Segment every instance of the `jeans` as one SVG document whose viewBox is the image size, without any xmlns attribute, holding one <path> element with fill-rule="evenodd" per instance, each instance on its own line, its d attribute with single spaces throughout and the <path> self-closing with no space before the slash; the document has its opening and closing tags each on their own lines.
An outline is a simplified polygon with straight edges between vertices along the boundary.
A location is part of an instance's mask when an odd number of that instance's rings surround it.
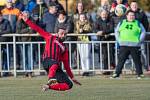
<svg viewBox="0 0 150 100">
<path fill-rule="evenodd" d="M 7 71 L 8 70 L 7 57 L 7 51 L 6 47 L 2 45 L 2 70 Z M 8 72 L 4 72 L 3 75 L 3 76 L 7 76 L 8 74 Z"/>
<path fill-rule="evenodd" d="M 32 69 L 31 66 L 31 58 L 32 60 L 31 55 L 31 51 L 32 53 L 30 44 L 25 44 L 24 48 L 23 45 L 18 45 L 18 48 L 20 52 L 18 56 L 18 60 L 21 62 L 17 62 L 22 66 L 23 66 L 23 69 L 27 70 L 31 70 Z M 23 49 L 24 49 L 24 50 L 23 51 Z"/>
</svg>

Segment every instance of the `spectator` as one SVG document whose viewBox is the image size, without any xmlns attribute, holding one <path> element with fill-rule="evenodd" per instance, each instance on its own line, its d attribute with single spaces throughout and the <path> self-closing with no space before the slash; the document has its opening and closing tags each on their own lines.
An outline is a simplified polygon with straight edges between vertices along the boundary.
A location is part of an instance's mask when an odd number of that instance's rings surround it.
<svg viewBox="0 0 150 100">
<path fill-rule="evenodd" d="M 84 11 L 84 6 L 82 2 L 79 2 L 77 3 L 76 12 L 73 17 L 74 22 L 75 24 L 78 19 L 79 21 L 79 16 L 81 13 L 85 13 L 87 18 L 90 22 L 91 24 L 92 20 L 90 14 Z"/>
<path fill-rule="evenodd" d="M 125 19 L 126 15 L 125 17 L 125 13 L 119 15 L 118 13 L 118 16 L 115 12 L 111 12 L 110 14 L 110 18 L 112 18 L 114 26 L 114 29 L 117 27 L 118 23 L 124 19 Z M 121 9 L 121 8 L 120 7 L 120 9 Z"/>
<path fill-rule="evenodd" d="M 45 30 L 48 32 L 54 33 L 55 24 L 57 19 L 56 14 L 56 5 L 54 3 L 50 3 L 48 9 L 50 10 L 44 14 L 43 17 L 42 21 L 45 26 Z"/>
<path fill-rule="evenodd" d="M 48 12 L 48 9 L 46 5 L 43 1 L 44 0 L 36 0 L 37 5 L 36 5 L 34 9 L 33 7 L 32 14 L 33 16 L 34 14 L 38 15 L 39 19 L 41 20 L 42 17 L 45 12 Z"/>
<path fill-rule="evenodd" d="M 84 36 L 78 36 L 78 40 L 84 42 L 85 42 L 85 43 L 77 44 L 80 56 L 81 68 L 82 66 L 83 74 L 81 75 L 85 76 L 89 76 L 90 72 L 89 74 L 90 64 L 90 57 L 91 45 L 90 45 L 87 43 L 86 42 L 90 41 L 89 40 L 89 37 L 86 35 Z M 92 29 L 91 25 L 86 16 L 84 13 L 82 13 L 79 15 L 79 19 L 76 23 L 76 30 L 77 28 L 76 33 L 79 34 L 86 34 L 90 32 L 92 31 Z"/>
<path fill-rule="evenodd" d="M 135 20 L 135 15 L 133 11 L 129 10 L 126 14 L 127 19 L 126 19 L 119 23 L 115 31 L 116 40 L 118 41 L 120 46 L 119 53 L 118 64 L 117 64 L 115 72 L 112 77 L 114 78 L 118 78 L 120 75 L 123 68 L 123 66 L 126 60 L 131 53 L 131 55 L 135 64 L 136 71 L 137 75 L 137 79 L 141 79 L 144 75 L 143 74 L 141 62 L 141 55 L 140 57 L 141 53 L 140 50 L 141 42 L 143 42 L 145 37 L 145 30 L 143 26 L 139 21 Z"/>
<path fill-rule="evenodd" d="M 94 25 L 95 21 L 96 23 L 97 15 L 97 7 L 96 9 L 95 5 L 90 5 L 92 6 L 91 9 L 90 13 L 91 19 Z"/>
<path fill-rule="evenodd" d="M 31 64 L 31 58 L 28 59 L 28 57 L 31 57 L 28 55 L 32 55 L 30 53 L 32 52 L 31 49 L 31 45 L 29 44 L 25 44 L 25 52 L 23 52 L 23 45 L 19 45 L 18 43 L 17 48 L 18 48 L 17 51 L 21 53 L 18 53 L 17 55 L 18 59 L 21 59 L 17 61 L 19 62 L 17 62 L 19 66 L 18 65 L 18 69 L 21 69 L 21 66 L 23 66 L 23 53 L 25 56 L 25 69 L 29 70 L 28 71 L 28 72 L 25 73 L 25 77 L 32 77 L 32 75 L 31 71 L 30 71 L 32 67 Z M 19 19 L 17 22 L 17 33 L 20 34 L 27 34 L 25 33 L 29 34 L 33 33 L 37 34 L 36 33 L 33 29 L 32 31 L 23 20 Z M 32 59 L 33 63 L 33 67 L 37 67 L 36 66 L 38 63 L 38 48 L 37 44 L 33 44 L 32 50 L 33 50 L 33 59 L 32 57 L 33 61 Z M 41 37 L 31 37 L 27 36 L 29 37 L 19 37 L 18 40 L 20 42 L 35 41 L 33 42 L 38 41 L 43 41 L 43 38 Z M 38 15 L 34 15 L 31 17 L 30 15 L 30 20 L 31 20 L 38 25 L 42 27 L 43 27 L 42 23 L 39 20 L 39 19 Z M 40 45 L 40 50 L 43 51 L 44 47 L 43 48 L 43 44 Z M 23 11 L 26 12 L 28 11 Z"/>
<path fill-rule="evenodd" d="M 146 30 L 147 31 L 148 31 L 149 25 L 148 19 L 145 13 L 142 9 L 140 9 L 137 2 L 136 1 L 132 1 L 130 5 L 130 9 L 135 13 L 135 16 L 136 20 L 140 21 L 143 25 Z"/>
<path fill-rule="evenodd" d="M 85 13 L 87 20 L 88 18 L 88 20 L 92 25 L 92 19 L 90 14 L 86 12 L 85 12 L 83 2 L 79 1 L 77 4 L 76 8 L 76 12 L 75 13 L 72 17 L 74 19 L 72 19 L 74 23 L 75 28 L 74 26 L 74 31 L 75 33 L 77 29 L 76 28 L 76 24 L 79 19 L 80 14 Z M 77 53 L 76 49 L 76 45 L 74 45 L 74 61 L 75 63 L 77 58 L 76 57 L 76 51 Z M 72 38 L 74 41 L 77 40 L 78 37 L 74 37 L 76 36 L 72 37 Z M 92 31 L 91 30 L 91 32 L 92 32 Z"/>
<path fill-rule="evenodd" d="M 36 5 L 36 0 L 30 0 L 27 4 L 25 8 L 25 11 L 27 11 L 31 14 L 33 9 L 35 8 L 37 4 Z"/>
<path fill-rule="evenodd" d="M 19 45 L 19 47 L 18 45 L 20 53 L 18 55 L 19 58 L 17 59 L 22 63 L 20 65 L 24 66 L 22 65 L 24 65 L 23 61 L 25 61 L 25 70 L 27 70 L 26 74 L 25 72 L 25 77 L 30 77 L 31 79 L 32 75 L 31 68 L 32 70 L 31 62 L 31 58 L 32 60 L 31 55 L 31 45 L 29 44 L 25 44 L 25 52 L 23 52 L 24 50 L 23 49 L 23 45 Z M 26 33 L 31 34 L 32 32 L 32 31 L 28 26 L 21 18 L 22 17 L 20 17 L 17 22 L 17 26 L 16 30 L 17 28 L 17 33 L 20 34 L 28 34 Z M 26 42 L 29 41 L 27 42 L 31 41 L 31 37 L 27 36 L 29 37 L 18 37 L 18 41 L 21 42 Z M 25 57 L 22 56 L 25 55 Z"/>
<path fill-rule="evenodd" d="M 0 14 L 0 42 L 7 42 L 7 38 L 5 37 L 1 37 L 1 35 L 5 34 L 9 34 L 11 32 L 11 28 L 10 24 L 8 20 L 3 18 L 1 11 Z M 8 56 L 7 51 L 8 47 L 7 49 L 5 44 L 1 44 L 2 52 L 2 70 L 7 71 L 8 69 L 8 67 L 7 62 L 8 64 L 7 59 L 7 54 Z M 6 72 L 2 74 L 4 75 L 2 76 L 7 76 L 8 74 L 8 72 Z"/>
<path fill-rule="evenodd" d="M 110 11 L 111 6 L 110 5 L 109 0 L 101 0 L 100 5 L 101 6 L 97 9 L 100 10 L 102 8 L 108 11 Z"/>
<path fill-rule="evenodd" d="M 7 0 L 6 6 L 4 9 L 3 8 L 1 12 L 2 12 L 4 18 L 6 19 L 10 22 L 11 28 L 12 31 L 10 32 L 15 33 L 16 31 L 16 25 L 17 19 L 20 13 L 20 10 L 14 7 L 13 6 L 12 0 Z M 9 65 L 8 66 L 12 65 L 13 63 L 13 51 L 12 53 L 13 49 L 13 45 L 11 44 L 8 45 L 9 49 L 8 47 L 9 51 Z M 6 42 L 11 41 L 12 41 L 12 37 L 9 37 L 8 41 Z"/>
<path fill-rule="evenodd" d="M 13 6 L 21 11 L 24 11 L 25 7 L 25 5 L 21 2 L 19 1 L 21 0 L 12 0 L 13 4 Z"/>
<path fill-rule="evenodd" d="M 137 2 L 136 1 L 132 1 L 130 5 L 131 10 L 135 13 L 135 16 L 136 20 L 137 20 L 142 23 L 146 31 L 148 31 L 149 25 L 148 19 L 144 11 L 140 9 Z M 142 55 L 142 59 L 143 65 L 146 70 L 150 70 L 148 68 L 148 64 L 146 54 L 145 55 L 146 51 L 146 48 L 145 50 L 146 46 L 146 44 L 145 46 L 143 42 L 143 44 L 141 47 L 142 52 L 141 50 Z"/>
<path fill-rule="evenodd" d="M 40 19 L 38 14 L 34 14 L 31 16 L 31 20 L 39 26 L 43 28 L 44 28 L 44 26 L 41 20 Z M 34 37 L 33 36 L 32 41 L 43 41 L 43 38 L 41 37 Z M 32 33 L 36 33 L 36 31 L 32 30 Z"/>
<path fill-rule="evenodd" d="M 38 54 L 39 50 L 38 52 L 38 44 L 33 44 L 33 66 L 34 64 L 35 68 L 38 63 L 38 56 L 39 58 Z M 44 26 L 40 19 L 38 14 L 34 14 L 31 16 L 31 20 L 39 26 L 43 28 L 44 28 Z M 33 42 L 38 41 L 43 41 L 45 40 L 41 37 L 31 37 L 31 41 L 35 41 Z M 42 53 L 44 50 L 44 44 L 40 44 L 40 54 L 42 57 Z M 37 33 L 38 34 L 36 31 L 32 30 L 32 33 Z"/>
<path fill-rule="evenodd" d="M 109 19 L 109 12 L 107 10 L 103 9 L 102 8 L 99 12 L 99 17 L 96 22 L 95 29 L 96 27 L 96 32 L 98 36 L 98 41 L 113 41 L 115 40 L 113 36 L 109 35 L 114 32 L 114 28 L 113 23 L 111 19 L 110 17 Z M 110 67 L 114 68 L 115 63 L 114 58 L 114 44 L 110 43 L 109 45 L 105 43 L 103 43 L 102 46 L 102 52 L 103 56 L 101 56 L 105 58 L 103 58 L 104 62 L 104 69 L 107 70 L 108 70 L 108 65 L 110 65 Z M 111 58 L 110 59 L 110 64 L 108 64 L 108 58 Z M 110 72 L 106 72 L 103 74 L 110 74 Z M 108 57 L 108 52 L 109 52 L 110 56 L 110 57 Z M 109 47 L 109 49 L 110 51 L 108 51 L 108 47 Z M 100 52 L 99 53 L 99 58 L 100 56 Z M 99 51 L 101 50 L 97 50 Z"/>
<path fill-rule="evenodd" d="M 54 32 L 57 33 L 59 30 L 59 28 L 65 28 L 66 29 L 66 33 L 70 33 L 73 32 L 73 26 L 71 21 L 68 15 L 67 17 L 65 11 L 59 11 L 59 13 L 58 17 L 56 21 Z"/>
<path fill-rule="evenodd" d="M 20 10 L 16 8 L 13 7 L 13 5 L 12 0 L 7 0 L 6 7 L 1 11 L 2 13 L 4 18 L 8 20 L 9 20 L 9 21 L 11 25 L 11 27 L 13 34 L 16 30 L 16 25 L 17 17 L 19 16 L 20 12 Z"/>
<path fill-rule="evenodd" d="M 57 12 L 58 13 L 60 11 L 65 11 L 63 5 L 62 7 L 62 3 L 61 5 L 58 0 L 44 0 L 47 5 L 48 8 L 50 3 L 55 3 L 56 4 Z"/>
</svg>

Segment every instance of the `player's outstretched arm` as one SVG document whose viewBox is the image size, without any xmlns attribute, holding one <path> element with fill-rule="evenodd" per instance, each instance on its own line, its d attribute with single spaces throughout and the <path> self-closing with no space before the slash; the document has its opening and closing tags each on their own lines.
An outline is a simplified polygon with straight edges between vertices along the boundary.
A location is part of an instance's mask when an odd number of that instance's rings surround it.
<svg viewBox="0 0 150 100">
<path fill-rule="evenodd" d="M 22 13 L 21 16 L 23 17 L 21 17 L 26 23 L 27 24 L 34 30 L 39 33 L 42 37 L 46 38 L 50 36 L 51 36 L 51 34 L 45 31 L 40 27 L 34 23 L 30 20 L 29 19 L 28 14 L 26 13 Z"/>
<path fill-rule="evenodd" d="M 63 60 L 64 67 L 67 73 L 73 82 L 78 85 L 81 85 L 81 83 L 75 79 L 73 74 L 69 65 L 69 58 L 68 60 L 69 57 L 67 48 L 62 57 L 62 62 Z"/>
</svg>

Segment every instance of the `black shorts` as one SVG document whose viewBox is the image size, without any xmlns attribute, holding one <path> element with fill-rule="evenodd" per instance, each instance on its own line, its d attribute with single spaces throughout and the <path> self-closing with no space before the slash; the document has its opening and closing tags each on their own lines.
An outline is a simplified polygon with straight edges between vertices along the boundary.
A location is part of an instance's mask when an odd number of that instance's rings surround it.
<svg viewBox="0 0 150 100">
<path fill-rule="evenodd" d="M 53 78 L 57 79 L 58 83 L 67 83 L 69 86 L 69 88 L 72 88 L 73 84 L 71 80 L 70 80 L 68 76 L 65 72 L 64 73 L 62 69 L 58 69 L 56 72 L 55 77 Z"/>
<path fill-rule="evenodd" d="M 59 62 L 56 60 L 49 58 L 45 58 L 43 61 L 43 65 L 44 69 L 48 72 L 49 68 L 50 67 L 54 64 L 58 64 L 59 66 Z"/>
</svg>

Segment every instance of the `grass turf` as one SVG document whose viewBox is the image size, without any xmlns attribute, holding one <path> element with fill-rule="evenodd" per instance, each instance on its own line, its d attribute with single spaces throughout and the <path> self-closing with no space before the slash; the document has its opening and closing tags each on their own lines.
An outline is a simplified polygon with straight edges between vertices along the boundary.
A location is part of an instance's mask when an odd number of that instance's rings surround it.
<svg viewBox="0 0 150 100">
<path fill-rule="evenodd" d="M 71 90 L 62 92 L 63 91 L 55 91 L 51 90 L 44 92 L 41 91 L 41 86 L 42 84 L 47 82 L 47 78 L 45 76 L 41 76 L 39 77 L 35 77 L 30 79 L 26 78 L 20 78 L 22 77 L 16 78 L 0 78 L 0 100 L 150 100 L 150 77 L 149 77 L 139 80 L 136 79 L 135 76 L 127 76 L 120 79 L 110 79 L 107 77 L 100 76 L 88 77 L 79 77 L 78 75 L 77 79 L 84 85 L 80 86 L 74 85 L 74 86 Z"/>
</svg>

